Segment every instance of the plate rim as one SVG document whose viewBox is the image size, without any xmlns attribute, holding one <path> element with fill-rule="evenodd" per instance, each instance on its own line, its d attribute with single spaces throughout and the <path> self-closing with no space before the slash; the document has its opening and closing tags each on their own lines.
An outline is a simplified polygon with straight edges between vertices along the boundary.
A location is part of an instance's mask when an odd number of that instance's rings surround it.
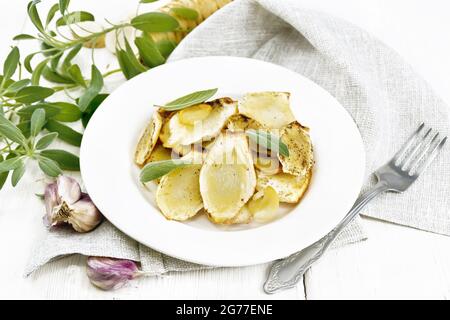
<svg viewBox="0 0 450 320">
<path fill-rule="evenodd" d="M 220 56 L 209 56 L 205 57 L 196 57 L 174 61 L 157 67 L 137 76 L 134 78 L 123 83 L 108 96 L 92 117 L 91 121 L 96 119 L 100 113 L 99 111 L 114 97 L 114 93 L 124 86 L 130 86 L 133 82 L 137 82 L 141 78 L 145 77 L 147 73 L 158 68 L 164 68 L 168 65 L 181 64 L 189 62 L 212 60 L 230 60 L 237 60 L 246 61 L 250 63 L 257 63 L 266 64 L 292 74 L 293 75 L 300 78 L 318 88 L 336 103 L 344 113 L 356 130 L 359 150 L 360 164 L 362 168 L 360 173 L 358 185 L 360 191 L 363 184 L 365 176 L 365 167 L 366 157 L 364 145 L 361 134 L 357 125 L 347 109 L 344 108 L 340 102 L 325 89 L 310 79 L 298 73 L 279 65 L 270 62 L 244 57 Z M 269 258 L 265 257 L 260 259 L 256 258 L 250 259 L 240 262 L 232 261 L 228 262 L 223 260 L 217 263 L 200 255 L 196 257 L 188 257 L 180 255 L 177 250 L 173 251 L 165 247 L 149 245 L 147 239 L 143 239 L 140 235 L 132 234 L 127 230 L 125 230 L 120 226 L 120 222 L 116 221 L 115 217 L 104 213 L 105 218 L 111 222 L 114 226 L 126 235 L 140 243 L 157 251 L 175 258 L 194 263 L 213 266 L 233 267 L 253 265 L 272 261 L 284 257 L 301 250 L 319 239 L 325 235 L 331 230 L 320 232 L 320 236 L 310 240 L 308 244 L 287 254 L 286 252 L 274 255 Z M 84 174 L 86 166 L 83 155 L 85 151 L 87 143 L 85 137 L 89 137 L 91 131 L 87 125 L 80 149 L 80 172 L 85 182 Z M 352 197 L 354 202 L 357 199 L 358 193 Z M 339 218 L 342 219 L 346 212 Z M 86 183 L 85 188 L 89 189 Z M 101 211 L 101 204 L 99 207 Z"/>
</svg>

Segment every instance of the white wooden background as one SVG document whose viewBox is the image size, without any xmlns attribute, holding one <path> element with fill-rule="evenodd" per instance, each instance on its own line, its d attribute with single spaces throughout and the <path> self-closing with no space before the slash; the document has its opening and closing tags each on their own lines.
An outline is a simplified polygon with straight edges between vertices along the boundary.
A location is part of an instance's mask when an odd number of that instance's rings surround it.
<svg viewBox="0 0 450 320">
<path fill-rule="evenodd" d="M 38 170 L 32 170 L 16 189 L 7 186 L 0 193 L 0 298 L 101 299 L 237 299 L 241 298 L 258 299 L 348 299 L 432 298 L 441 299 L 450 298 L 450 238 L 370 219 L 364 219 L 365 227 L 370 238 L 365 242 L 331 251 L 305 275 L 304 283 L 294 289 L 270 296 L 265 295 L 261 288 L 265 278 L 267 266 L 262 266 L 183 273 L 157 278 L 145 278 L 134 282 L 128 287 L 115 292 L 103 292 L 92 287 L 85 276 L 85 266 L 83 257 L 75 256 L 49 264 L 30 278 L 24 279 L 22 275 L 32 245 L 44 232 L 41 222 L 44 207 L 34 195 L 40 188 L 37 180 L 41 177 Z M 450 7 L 447 0 L 399 0 L 395 1 L 383 0 L 299 0 L 307 7 L 319 9 L 344 18 L 368 30 L 402 54 L 450 105 L 450 42 L 448 36 L 450 25 L 448 14 Z M 30 25 L 26 21 L 26 0 L 1 1 L 0 8 L 0 55 L 2 61 L 8 52 L 12 36 L 23 31 L 30 31 Z M 101 1 L 73 0 L 74 7 L 83 8 L 105 17 L 117 18 L 135 10 L 138 0 L 115 0 Z M 47 7 L 56 0 L 44 0 L 42 7 Z"/>
</svg>

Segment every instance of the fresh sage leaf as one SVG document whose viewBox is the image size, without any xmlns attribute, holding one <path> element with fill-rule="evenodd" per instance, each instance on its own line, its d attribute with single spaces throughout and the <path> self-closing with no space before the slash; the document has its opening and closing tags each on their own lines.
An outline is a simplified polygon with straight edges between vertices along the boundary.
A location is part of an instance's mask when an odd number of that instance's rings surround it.
<svg viewBox="0 0 450 320">
<path fill-rule="evenodd" d="M 25 172 L 26 167 L 25 165 L 25 161 L 23 160 L 21 160 L 19 164 L 13 171 L 11 178 L 12 186 L 15 187 L 23 176 Z"/>
<path fill-rule="evenodd" d="M 129 57 L 130 62 L 131 62 L 136 69 L 142 72 L 147 71 L 145 70 L 149 69 L 142 65 L 136 57 L 136 56 L 127 39 L 125 38 L 124 40 L 125 44 L 126 52 Z"/>
<path fill-rule="evenodd" d="M 54 90 L 49 88 L 38 86 L 28 86 L 18 91 L 14 97 L 14 98 L 17 102 L 24 103 L 32 103 L 43 100 L 44 99 L 50 96 L 54 93 Z"/>
<path fill-rule="evenodd" d="M 46 24 L 47 27 L 53 19 L 56 13 L 59 9 L 59 5 L 60 4 L 56 3 L 50 9 L 47 15 Z"/>
<path fill-rule="evenodd" d="M 20 130 L 15 126 L 14 125 L 14 129 L 11 127 L 7 125 L 0 123 L 0 134 L 2 135 L 8 139 L 20 144 L 23 145 L 27 142 L 24 141 L 25 137 Z"/>
<path fill-rule="evenodd" d="M 49 133 L 41 137 L 36 144 L 35 148 L 38 150 L 42 150 L 46 148 L 58 137 L 58 133 L 54 132 L 50 133 Z"/>
<path fill-rule="evenodd" d="M 144 3 L 144 4 L 148 3 L 152 3 L 157 1 L 159 0 L 140 0 L 140 3 Z"/>
<path fill-rule="evenodd" d="M 64 59 L 62 64 L 63 68 L 67 69 L 71 64 L 71 62 L 77 54 L 78 54 L 82 47 L 82 44 L 79 44 L 75 46 L 69 51 Z"/>
<path fill-rule="evenodd" d="M 263 130 L 247 130 L 246 133 L 249 138 L 259 145 L 287 157 L 289 156 L 289 151 L 287 146 L 283 143 L 279 137 L 274 135 L 267 131 Z"/>
<path fill-rule="evenodd" d="M 34 111 L 38 109 L 42 109 L 45 110 L 45 115 L 47 119 L 49 118 L 53 118 L 61 112 L 61 108 L 54 103 L 40 103 L 32 105 L 23 108 L 18 111 L 18 114 L 21 118 L 21 120 L 30 120 L 32 115 Z"/>
<path fill-rule="evenodd" d="M 54 102 L 48 104 L 51 106 L 59 109 L 59 112 L 55 115 L 51 117 L 53 119 L 62 122 L 73 122 L 78 121 L 81 117 L 82 114 L 78 106 L 70 103 L 62 102 Z"/>
<path fill-rule="evenodd" d="M 159 50 L 154 42 L 151 38 L 146 36 L 145 36 L 135 38 L 135 43 L 139 51 L 139 54 L 144 63 L 149 67 L 155 67 L 164 64 L 166 60 Z"/>
<path fill-rule="evenodd" d="M 34 72 L 33 71 L 33 69 L 31 65 L 31 62 L 34 56 L 38 54 L 38 52 L 34 52 L 26 56 L 23 62 L 23 64 L 26 70 L 30 73 Z"/>
<path fill-rule="evenodd" d="M 116 49 L 116 55 L 122 72 L 126 79 L 128 80 L 132 78 L 141 73 L 141 71 L 134 66 L 129 57 L 126 51 L 120 49 Z"/>
<path fill-rule="evenodd" d="M 62 150 L 51 149 L 47 149 L 40 152 L 41 155 L 47 158 L 54 160 L 59 166 L 62 170 L 73 171 L 80 171 L 79 157 L 69 152 Z"/>
<path fill-rule="evenodd" d="M 14 47 L 8 55 L 4 63 L 3 70 L 3 78 L 2 83 L 4 84 L 5 81 L 10 79 L 14 74 L 17 68 L 19 63 L 20 57 L 19 49 L 16 47 Z"/>
<path fill-rule="evenodd" d="M 140 174 L 140 182 L 145 183 L 161 177 L 165 175 L 171 171 L 177 168 L 182 167 L 189 165 L 189 162 L 186 162 L 186 160 L 178 159 L 174 159 L 170 160 L 167 160 L 151 162 L 146 165 L 142 170 Z"/>
<path fill-rule="evenodd" d="M 169 111 L 174 111 L 186 108 L 195 105 L 202 103 L 209 99 L 217 93 L 218 89 L 212 89 L 194 92 L 190 94 L 186 95 L 168 103 L 162 106 L 157 106 Z"/>
<path fill-rule="evenodd" d="M 11 79 L 6 80 L 3 82 L 4 77 L 1 74 L 0 76 L 0 83 L 4 82 L 3 83 L 3 88 L 7 89 L 10 86 L 15 83 L 15 81 Z"/>
<path fill-rule="evenodd" d="M 69 6 L 70 0 L 59 0 L 59 8 L 62 15 L 64 15 L 66 10 L 67 10 L 68 6 Z"/>
<path fill-rule="evenodd" d="M 104 84 L 102 75 L 95 65 L 92 65 L 91 76 L 91 81 L 88 88 L 80 98 L 78 104 L 81 111 L 85 111 L 89 104 L 99 93 L 102 89 Z"/>
<path fill-rule="evenodd" d="M 43 72 L 44 68 L 46 68 L 48 61 L 48 59 L 41 61 L 36 67 L 32 73 L 31 81 L 32 85 L 39 85 L 40 79 Z"/>
<path fill-rule="evenodd" d="M 74 64 L 67 69 L 67 71 L 73 81 L 81 86 L 86 88 L 86 83 L 84 79 L 80 69 L 78 65 Z"/>
<path fill-rule="evenodd" d="M 14 157 L 7 159 L 1 162 L 0 163 L 0 173 L 3 172 L 5 172 L 16 169 L 20 164 L 22 160 L 23 157 L 18 157 L 14 156 Z"/>
<path fill-rule="evenodd" d="M 176 43 L 170 40 L 161 40 L 155 43 L 158 49 L 163 56 L 163 57 L 167 59 L 175 48 L 176 47 Z"/>
<path fill-rule="evenodd" d="M 6 97 L 11 98 L 16 94 L 14 93 L 9 91 L 9 87 L 16 83 L 15 82 L 15 81 L 11 79 L 7 80 L 6 79 L 4 83 L 3 84 L 3 89 L 5 89 L 2 94 Z M 0 75 L 0 85 L 3 81 L 3 76 Z M 3 106 L 3 103 L 0 102 L 0 107 Z"/>
<path fill-rule="evenodd" d="M 39 108 L 34 111 L 31 117 L 31 132 L 30 132 L 32 137 L 36 137 L 37 135 L 42 129 L 45 123 L 45 113 L 44 109 Z"/>
<path fill-rule="evenodd" d="M 0 172 L 0 190 L 2 189 L 7 179 L 9 172 L 10 171 L 3 171 L 5 172 Z M 3 157 L 4 156 L 0 155 L 0 165 L 3 161 Z"/>
<path fill-rule="evenodd" d="M 34 40 L 37 38 L 33 36 L 28 34 L 20 34 L 15 36 L 14 36 L 13 40 L 15 41 L 24 40 Z"/>
<path fill-rule="evenodd" d="M 21 145 L 25 145 L 26 143 L 26 139 L 25 137 L 19 129 L 9 120 L 3 115 L 0 115 L 0 134 L 7 138 L 8 139 L 13 141 Z"/>
<path fill-rule="evenodd" d="M 52 70 L 52 69 L 47 66 L 46 66 L 43 68 L 42 75 L 46 80 L 54 83 L 65 84 L 74 84 L 74 82 L 71 78 L 67 77 L 64 76 L 57 72 Z"/>
<path fill-rule="evenodd" d="M 109 95 L 107 94 L 99 94 L 94 98 L 83 113 L 81 118 L 83 126 L 86 128 L 88 123 L 93 115 L 97 109 L 101 104 Z"/>
<path fill-rule="evenodd" d="M 75 146 L 81 146 L 82 134 L 63 124 L 57 121 L 50 119 L 46 123 L 45 127 L 48 131 L 52 132 L 56 132 L 58 133 L 58 137 L 59 139 L 68 143 Z"/>
<path fill-rule="evenodd" d="M 30 136 L 31 129 L 30 128 L 30 120 L 24 120 L 26 121 L 21 121 L 21 122 L 17 124 L 17 127 L 21 132 L 24 136 L 25 138 L 29 138 Z"/>
<path fill-rule="evenodd" d="M 116 52 L 118 59 L 119 64 L 125 77 L 128 79 L 130 79 L 143 72 L 148 69 L 140 63 L 136 57 L 127 40 L 125 38 L 125 44 L 126 50 L 118 49 L 117 47 Z"/>
<path fill-rule="evenodd" d="M 36 5 L 41 1 L 39 0 L 33 0 L 35 1 L 31 1 L 28 5 L 28 14 L 32 22 L 39 31 L 43 33 L 45 32 L 43 25 L 37 10 Z"/>
<path fill-rule="evenodd" d="M 137 16 L 131 20 L 131 25 L 137 29 L 148 32 L 168 32 L 176 30 L 179 26 L 178 21 L 173 17 L 167 14 L 158 12 L 152 12 L 148 13 L 145 13 Z"/>
<path fill-rule="evenodd" d="M 196 10 L 186 7 L 175 7 L 170 10 L 177 16 L 177 17 L 188 20 L 197 20 L 199 16 L 198 12 Z"/>
<path fill-rule="evenodd" d="M 90 13 L 85 11 L 76 11 L 65 15 L 57 20 L 56 24 L 58 27 L 75 23 L 87 21 L 95 21 L 95 17 Z"/>
<path fill-rule="evenodd" d="M 41 41 L 40 45 L 42 50 L 44 50 L 45 51 L 41 52 L 44 56 L 48 57 L 53 56 L 56 52 L 60 51 L 60 50 L 54 47 L 53 44 L 45 42 L 45 40 L 43 41 Z"/>
<path fill-rule="evenodd" d="M 50 62 L 50 66 L 52 70 L 56 71 L 58 68 L 59 62 L 62 56 L 63 56 L 63 52 L 58 53 L 55 57 L 51 58 Z"/>
<path fill-rule="evenodd" d="M 23 79 L 13 83 L 7 87 L 7 89 L 4 94 L 7 96 L 8 96 L 7 94 L 15 93 L 21 89 L 29 85 L 32 82 L 28 79 Z"/>
<path fill-rule="evenodd" d="M 43 157 L 38 158 L 38 164 L 42 171 L 47 175 L 51 177 L 55 177 L 59 176 L 62 172 L 61 168 L 58 166 L 57 162 L 51 159 Z"/>
</svg>

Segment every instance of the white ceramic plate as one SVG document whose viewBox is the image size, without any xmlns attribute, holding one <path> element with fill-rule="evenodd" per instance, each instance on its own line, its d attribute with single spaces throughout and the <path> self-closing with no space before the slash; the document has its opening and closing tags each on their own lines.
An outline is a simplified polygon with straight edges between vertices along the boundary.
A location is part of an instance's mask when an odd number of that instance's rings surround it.
<svg viewBox="0 0 450 320">
<path fill-rule="evenodd" d="M 84 136 L 81 148 L 81 173 L 88 192 L 101 211 L 115 226 L 134 239 L 154 249 L 174 257 L 201 264 L 220 266 L 242 266 L 266 262 L 287 256 L 309 245 L 330 231 L 350 209 L 359 193 L 364 174 L 365 155 L 361 137 L 356 125 L 343 107 L 326 91 L 311 81 L 285 68 L 256 60 L 233 57 L 203 57 L 173 62 L 153 69 L 130 80 L 113 92 L 104 102 L 91 119 Z M 143 188 L 139 181 L 139 170 L 133 163 L 135 146 L 154 109 L 152 104 L 161 104 L 188 93 L 215 87 L 219 88 L 217 95 L 238 98 L 248 91 L 286 91 L 291 93 L 291 106 L 298 121 L 311 128 L 310 134 L 313 142 L 316 162 L 310 187 L 300 204 L 287 209 L 289 213 L 274 222 L 256 227 L 227 228 L 216 226 L 202 216 L 187 223 L 166 220 L 154 204 L 152 194 Z"/>
</svg>

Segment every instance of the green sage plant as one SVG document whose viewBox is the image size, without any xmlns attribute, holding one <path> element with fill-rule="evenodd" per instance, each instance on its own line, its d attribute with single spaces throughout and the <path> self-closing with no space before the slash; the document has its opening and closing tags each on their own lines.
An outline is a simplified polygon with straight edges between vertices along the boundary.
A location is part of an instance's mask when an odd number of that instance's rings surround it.
<svg viewBox="0 0 450 320">
<path fill-rule="evenodd" d="M 77 156 L 64 150 L 51 149 L 50 146 L 57 138 L 71 145 L 80 146 L 83 134 L 71 128 L 67 123 L 81 121 L 85 128 L 92 115 L 107 96 L 103 91 L 104 78 L 117 72 L 122 72 L 127 80 L 149 69 L 165 63 L 167 57 L 176 44 L 169 41 L 155 43 L 148 32 L 170 32 L 179 31 L 180 26 L 177 18 L 196 20 L 199 14 L 193 9 L 181 7 L 172 9 L 174 15 L 158 12 L 151 12 L 138 15 L 130 21 L 118 24 L 108 22 L 108 27 L 96 32 L 89 32 L 79 22 L 95 21 L 95 16 L 91 12 L 70 10 L 70 0 L 59 0 L 45 13 L 38 11 L 39 0 L 30 1 L 27 7 L 28 16 L 35 29 L 35 34 L 19 34 L 12 39 L 35 41 L 39 43 L 39 49 L 22 57 L 17 46 L 12 47 L 10 52 L 3 64 L 3 73 L 0 77 L 0 190 L 10 175 L 12 185 L 16 186 L 24 174 L 29 161 L 37 161 L 40 168 L 47 176 L 56 177 L 64 170 L 79 171 L 79 160 Z M 117 46 L 116 55 L 120 68 L 103 74 L 98 70 L 93 58 L 90 74 L 82 74 L 81 69 L 73 60 L 83 50 L 95 50 L 96 46 L 109 32 L 119 35 L 127 26 L 142 31 L 142 35 L 136 38 L 134 42 L 139 52 L 134 52 L 129 42 L 125 40 L 124 48 Z M 58 92 L 75 92 L 79 95 L 70 103 L 63 101 L 48 101 Z M 70 29 L 73 37 L 69 38 L 59 30 L 63 26 Z M 83 35 L 76 34 L 74 26 L 79 30 L 84 30 Z M 154 1 L 141 0 L 141 4 Z M 28 72 L 29 76 L 24 76 L 24 69 Z"/>
</svg>

